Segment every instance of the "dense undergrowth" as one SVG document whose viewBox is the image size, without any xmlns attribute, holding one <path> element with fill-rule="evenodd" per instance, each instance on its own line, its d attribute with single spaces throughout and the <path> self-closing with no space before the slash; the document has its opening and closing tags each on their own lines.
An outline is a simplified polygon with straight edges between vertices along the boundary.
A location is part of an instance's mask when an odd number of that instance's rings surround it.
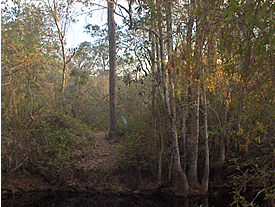
<svg viewBox="0 0 275 207">
<path fill-rule="evenodd" d="M 26 171 L 33 175 L 37 174 L 43 177 L 43 179 L 51 183 L 51 184 L 61 186 L 72 177 L 73 172 L 75 169 L 75 163 L 81 159 L 88 159 L 92 154 L 94 143 L 92 132 L 86 125 L 68 116 L 53 115 L 45 116 L 31 126 L 30 129 L 2 129 L 2 139 L 1 146 L 2 152 L 1 156 L 2 166 L 1 170 L 5 176 L 14 171 Z"/>
<path fill-rule="evenodd" d="M 138 116 L 132 117 L 128 120 L 127 125 L 119 124 L 118 136 L 115 140 L 116 144 L 117 142 L 116 148 L 116 152 L 121 155 L 117 158 L 118 168 L 121 171 L 128 172 L 132 173 L 132 175 L 137 177 L 137 178 L 141 176 L 141 172 L 153 172 L 155 165 L 153 146 L 153 135 L 145 115 L 144 114 Z"/>
<path fill-rule="evenodd" d="M 224 187 L 225 188 L 231 188 L 232 206 L 257 206 L 258 204 L 270 206 L 274 206 L 275 192 L 274 183 L 275 173 L 274 150 L 269 146 L 273 146 L 273 139 L 267 139 L 265 140 L 261 139 L 261 141 L 257 140 L 249 144 L 249 151 L 244 151 L 242 147 L 231 146 L 231 151 L 227 155 L 227 162 L 223 164 L 222 168 L 217 173 L 217 164 L 219 163 L 212 158 L 210 168 L 211 172 L 210 181 L 210 188 Z M 145 112 L 127 119 L 127 125 L 119 124 L 119 135 L 116 139 L 116 152 L 120 155 L 117 159 L 117 169 L 121 172 L 126 172 L 142 184 L 145 180 L 149 178 L 151 182 L 157 182 L 159 156 L 161 152 L 160 140 L 160 136 L 163 136 L 164 151 L 162 153 L 162 182 L 165 183 L 167 181 L 171 162 L 171 142 L 169 132 L 163 128 L 159 128 L 157 133 L 154 137 L 154 132 L 152 128 L 152 117 L 147 116 L 149 112 Z M 210 136 L 210 154 L 214 155 L 216 149 L 215 136 Z M 204 159 L 199 159 L 198 166 L 203 166 Z M 163 126 L 167 121 L 164 115 L 163 116 Z M 202 151 L 203 147 L 198 150 Z"/>
</svg>

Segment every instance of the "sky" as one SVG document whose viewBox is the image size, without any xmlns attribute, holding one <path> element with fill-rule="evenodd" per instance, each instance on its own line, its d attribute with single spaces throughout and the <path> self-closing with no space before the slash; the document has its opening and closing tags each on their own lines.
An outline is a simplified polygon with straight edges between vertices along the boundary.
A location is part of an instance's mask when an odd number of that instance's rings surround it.
<svg viewBox="0 0 275 207">
<path fill-rule="evenodd" d="M 93 13 L 92 17 L 82 16 L 78 17 L 77 20 L 79 20 L 75 23 L 71 23 L 70 27 L 68 29 L 66 37 L 67 47 L 74 47 L 78 46 L 81 42 L 86 41 L 92 41 L 92 37 L 88 34 L 83 31 L 85 31 L 84 27 L 88 24 L 96 24 L 100 26 L 106 23 L 107 23 L 107 10 L 98 10 L 100 11 L 93 12 Z"/>
<path fill-rule="evenodd" d="M 71 23 L 66 32 L 66 47 L 69 48 L 77 47 L 81 42 L 86 41 L 92 41 L 92 37 L 88 34 L 83 32 L 85 31 L 84 27 L 88 24 L 95 24 L 100 26 L 107 23 L 107 0 L 93 0 L 89 1 L 92 2 L 98 5 L 102 5 L 106 8 L 103 8 L 98 6 L 94 6 L 90 8 L 94 11 L 92 11 L 92 18 L 87 15 L 82 15 L 77 17 L 75 23 Z M 83 7 L 83 4 L 79 3 L 78 4 L 74 9 L 74 13 L 75 11 L 77 13 L 83 9 L 87 11 L 87 7 Z M 117 3 L 122 5 L 126 7 L 127 9 L 127 0 L 116 0 Z M 122 24 L 122 18 L 116 15 L 115 16 L 115 20 L 117 24 Z M 11 6 L 13 5 L 13 1 L 12 0 L 8 0 L 4 1 L 2 2 L 7 2 L 6 3 Z M 24 0 L 27 2 L 35 3 L 40 1 L 38 1 Z"/>
<path fill-rule="evenodd" d="M 66 36 L 67 48 L 77 47 L 81 42 L 86 41 L 92 41 L 92 37 L 88 34 L 83 32 L 85 31 L 84 27 L 88 24 L 95 24 L 100 26 L 107 23 L 107 9 L 102 9 L 96 10 L 97 6 L 92 8 L 96 9 L 92 13 L 92 17 L 85 15 L 80 16 L 76 19 L 79 20 L 75 23 L 71 23 L 70 27 L 68 29 Z M 122 24 L 122 18 L 116 15 L 115 16 L 115 20 L 117 24 Z M 97 1 L 93 1 L 93 2 L 106 6 L 106 1 L 100 0 L 102 1 L 98 0 Z M 117 2 L 125 6 L 126 2 L 125 0 L 118 0 Z M 105 5 L 104 4 L 105 1 Z"/>
</svg>

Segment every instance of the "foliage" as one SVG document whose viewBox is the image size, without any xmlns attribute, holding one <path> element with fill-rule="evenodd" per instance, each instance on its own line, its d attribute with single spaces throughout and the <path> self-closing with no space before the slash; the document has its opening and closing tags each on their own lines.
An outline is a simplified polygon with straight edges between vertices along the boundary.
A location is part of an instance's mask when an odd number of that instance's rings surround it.
<svg viewBox="0 0 275 207">
<path fill-rule="evenodd" d="M 117 158 L 118 165 L 118 169 L 123 172 L 128 172 L 134 175 L 139 176 L 140 173 L 149 173 L 149 174 L 153 171 L 154 163 L 154 155 L 152 149 L 153 142 L 152 138 L 152 134 L 149 123 L 151 121 L 146 118 L 145 112 L 144 114 L 132 116 L 131 118 L 127 120 L 127 125 L 119 124 L 118 134 L 120 134 L 115 141 L 116 141 L 116 151 L 119 155 Z M 139 172 L 139 174 L 136 173 Z"/>
<path fill-rule="evenodd" d="M 23 169 L 33 174 L 38 174 L 51 183 L 57 185 L 61 185 L 70 179 L 76 163 L 79 159 L 88 159 L 92 153 L 94 142 L 92 135 L 92 133 L 88 127 L 69 117 L 64 117 L 57 115 L 52 115 L 48 116 L 45 116 L 40 122 L 35 124 L 29 131 L 25 131 L 25 134 L 19 138 L 11 135 L 18 133 L 23 130 L 17 130 L 17 132 L 10 133 L 3 138 L 8 141 L 2 142 L 2 171 L 6 172 L 10 172 L 16 169 Z M 11 149 L 11 145 L 13 145 L 14 149 Z"/>
<path fill-rule="evenodd" d="M 78 160 L 82 158 L 87 159 L 91 155 L 93 146 L 93 140 L 91 135 L 91 131 L 84 125 L 76 122 L 76 121 L 71 119 L 53 118 L 48 119 L 47 116 L 36 129 L 29 132 L 34 137 L 36 141 L 32 142 L 34 148 L 38 149 L 37 150 L 30 159 L 30 163 L 34 169 L 34 171 L 42 175 L 48 180 L 54 183 L 64 183 L 68 179 L 70 174 L 74 168 L 74 164 Z"/>
<path fill-rule="evenodd" d="M 38 12 L 39 8 L 32 4 L 24 4 L 20 5 L 16 5 L 9 10 L 7 9 L 3 14 L 1 31 L 2 33 L 1 44 L 2 42 L 1 54 L 2 58 L 1 67 L 2 72 L 1 76 L 2 84 L 2 119 L 6 120 L 6 115 L 8 120 L 12 117 L 13 120 L 22 119 L 29 116 L 30 111 L 27 109 L 30 108 L 34 112 L 38 112 L 46 99 L 51 84 L 47 79 L 47 75 L 54 69 L 55 65 L 58 60 L 53 59 L 54 55 L 54 51 L 50 56 L 51 47 L 55 44 L 54 38 L 51 34 L 51 30 L 47 27 L 49 23 L 43 12 Z"/>
<path fill-rule="evenodd" d="M 268 155 L 264 156 L 266 157 L 262 157 L 257 160 L 253 161 L 253 160 L 247 162 L 247 160 L 244 164 L 236 162 L 239 160 L 235 159 L 234 161 L 236 165 L 237 172 L 230 176 L 230 179 L 233 186 L 233 190 L 232 192 L 234 201 L 230 205 L 245 206 L 258 206 L 258 204 L 263 202 L 263 199 L 266 206 L 272 206 L 274 202 L 275 198 L 274 188 L 275 186 L 274 179 L 275 175 L 274 170 L 274 158 Z M 262 160 L 259 163 L 258 160 Z"/>
<path fill-rule="evenodd" d="M 84 71 L 76 70 L 78 69 L 74 69 L 72 70 L 70 75 L 73 77 L 74 77 L 75 86 L 76 85 L 83 85 L 87 83 L 88 77 L 87 73 Z"/>
</svg>

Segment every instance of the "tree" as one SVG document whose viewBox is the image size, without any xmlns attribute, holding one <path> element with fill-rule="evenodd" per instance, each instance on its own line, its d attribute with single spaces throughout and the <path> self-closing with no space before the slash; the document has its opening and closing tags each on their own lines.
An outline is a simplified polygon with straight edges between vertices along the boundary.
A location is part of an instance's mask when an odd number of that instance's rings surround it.
<svg viewBox="0 0 275 207">
<path fill-rule="evenodd" d="M 37 5 L 17 2 L 10 8 L 5 8 L 2 12 L 2 23 L 1 34 L 2 48 L 1 52 L 2 60 L 1 68 L 2 90 L 2 100 L 4 104 L 2 116 L 2 121 L 11 116 L 13 121 L 8 124 L 18 124 L 18 121 L 26 119 L 26 117 L 33 119 L 44 104 L 42 103 L 48 98 L 37 95 L 41 93 L 47 96 L 48 92 L 45 90 L 49 85 L 44 83 L 46 76 L 45 71 L 47 71 L 50 64 L 54 62 L 53 58 L 54 54 L 51 49 L 55 42 L 50 29 L 47 26 L 50 22 L 45 13 L 40 11 L 41 9 L 41 5 Z"/>
<path fill-rule="evenodd" d="M 170 123 L 172 132 L 173 154 L 173 164 L 174 176 L 176 176 L 172 178 L 173 185 L 174 185 L 181 188 L 179 189 L 185 191 L 185 192 L 189 190 L 189 187 L 186 175 L 182 168 L 181 164 L 179 146 L 178 141 L 178 137 L 177 128 L 175 123 L 176 117 L 175 95 L 174 86 L 174 69 L 172 63 L 173 59 L 172 54 L 173 50 L 172 31 L 172 3 L 173 2 L 169 1 L 166 6 L 166 13 L 167 35 L 167 48 L 168 60 L 169 62 L 167 70 L 168 74 L 168 78 L 169 98 L 165 99 L 166 103 L 168 101 L 167 105 L 169 120 L 170 118 Z M 165 81 L 163 84 L 166 85 Z M 166 73 L 166 71 L 163 72 Z"/>
<path fill-rule="evenodd" d="M 66 85 L 66 78 L 67 66 L 68 64 L 74 56 L 75 54 L 75 49 L 73 52 L 69 57 L 66 53 L 66 49 L 65 47 L 66 43 L 65 40 L 67 29 L 69 25 L 73 20 L 73 16 L 72 12 L 73 6 L 75 2 L 70 0 L 56 1 L 57 0 L 50 1 L 52 0 L 48 0 L 45 3 L 46 8 L 52 18 L 53 18 L 54 24 L 57 30 L 58 38 L 60 42 L 61 52 L 62 62 L 63 66 L 62 67 L 62 80 L 61 91 L 64 92 Z"/>
<path fill-rule="evenodd" d="M 43 10 L 41 4 L 16 1 L 9 7 L 6 3 L 1 13 L 1 99 L 2 103 L 1 112 L 1 124 L 3 157 L 4 162 L 8 164 L 5 168 L 5 171 L 15 170 L 22 165 L 30 158 L 33 148 L 29 141 L 29 133 L 44 113 L 51 110 L 50 99 L 51 101 L 53 87 L 51 81 L 47 76 L 51 69 L 55 67 L 57 62 L 54 58 L 56 54 L 53 48 L 56 43 L 55 38 L 49 27 L 51 21 Z M 14 143 L 11 147 L 7 141 L 10 140 Z"/>
<path fill-rule="evenodd" d="M 109 93 L 110 99 L 109 97 L 110 111 L 110 132 L 109 134 L 110 138 L 114 138 L 116 136 L 117 132 L 117 116 L 116 112 L 117 102 L 117 98 L 116 77 L 116 42 L 114 12 L 114 2 L 112 2 L 108 1 L 108 24 L 109 44 L 109 64 L 110 68 L 109 81 Z"/>
</svg>

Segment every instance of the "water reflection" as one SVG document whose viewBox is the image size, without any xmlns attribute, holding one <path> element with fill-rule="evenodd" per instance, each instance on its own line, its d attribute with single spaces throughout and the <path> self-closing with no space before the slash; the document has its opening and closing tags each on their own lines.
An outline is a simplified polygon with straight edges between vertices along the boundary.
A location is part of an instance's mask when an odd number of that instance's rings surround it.
<svg viewBox="0 0 275 207">
<path fill-rule="evenodd" d="M 131 195 L 97 194 L 66 193 L 51 193 L 47 194 L 43 193 L 26 194 L 19 196 L 14 196 L 2 201 L 2 206 L 31 206 L 33 207 L 37 206 L 42 207 L 55 206 L 61 207 L 90 206 L 109 207 L 134 206 L 132 207 L 138 206 L 163 207 L 161 206 L 186 207 L 195 207 L 199 206 L 208 207 L 212 207 L 229 206 L 230 202 L 221 197 L 210 196 L 206 197 L 199 197 L 185 198 L 177 196 L 173 196 L 165 194 L 143 195 Z"/>
</svg>

